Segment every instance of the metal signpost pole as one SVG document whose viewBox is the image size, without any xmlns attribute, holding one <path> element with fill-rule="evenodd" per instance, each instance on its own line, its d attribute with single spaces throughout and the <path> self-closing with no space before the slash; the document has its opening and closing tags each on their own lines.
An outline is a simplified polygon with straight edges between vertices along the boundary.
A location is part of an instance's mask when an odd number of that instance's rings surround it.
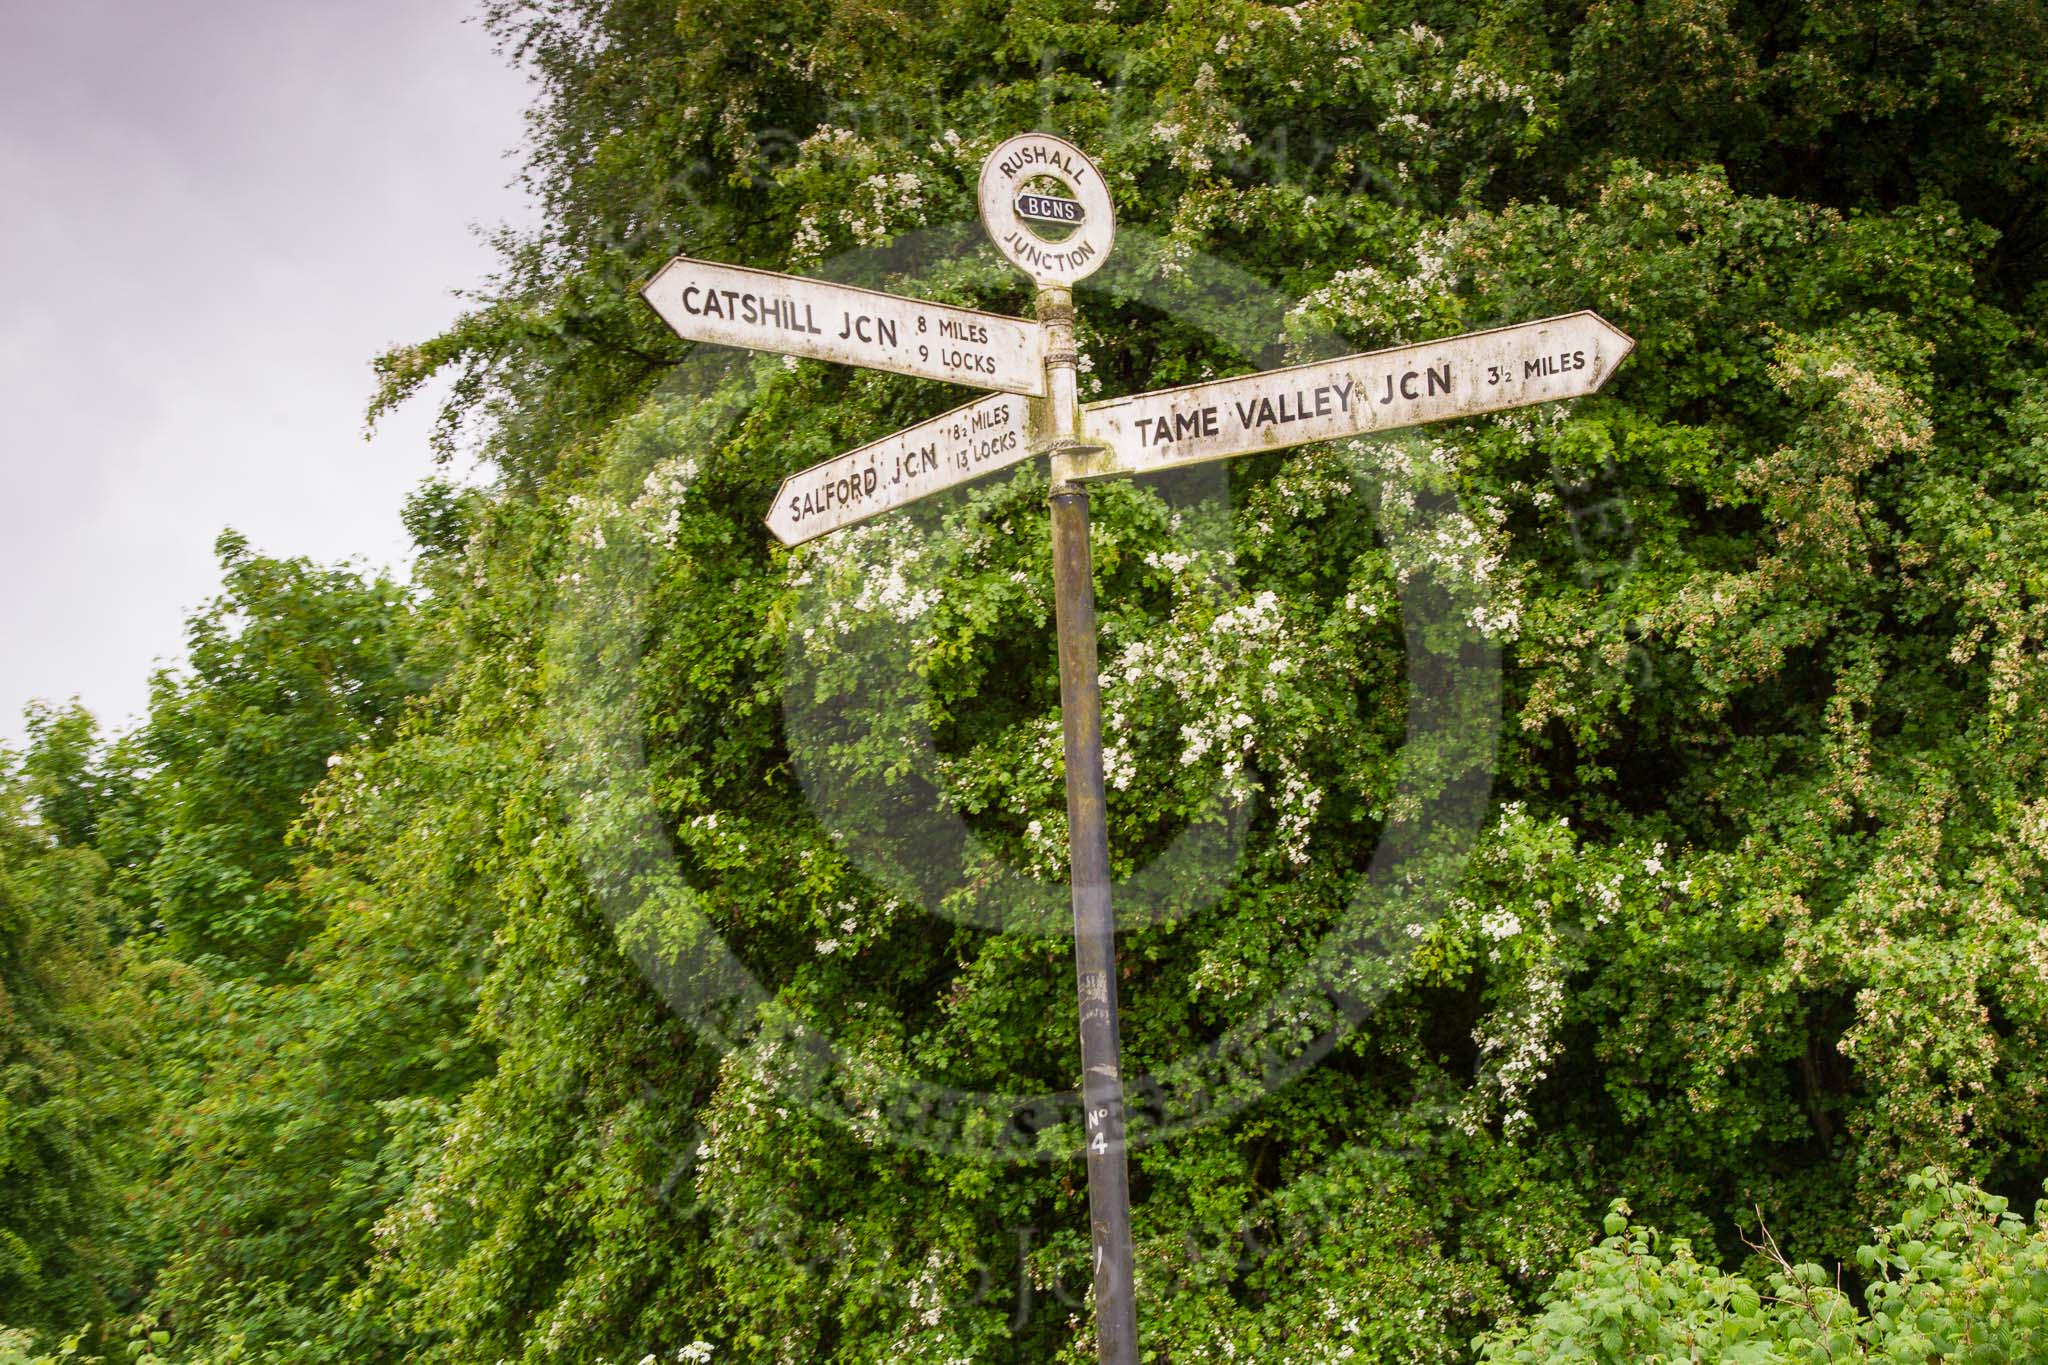
<svg viewBox="0 0 2048 1365">
<path fill-rule="evenodd" d="M 977 191 L 981 217 L 999 251 L 1033 280 L 1044 349 L 1044 399 L 1037 405 L 1034 448 L 1051 456 L 1050 512 L 1066 773 L 1084 1115 L 1098 1356 L 1103 1365 L 1138 1365 L 1134 1268 L 1119 1027 L 1115 931 L 1110 886 L 1088 492 L 1076 476 L 1082 463 L 1105 453 L 1082 437 L 1072 287 L 1104 262 L 1114 238 L 1114 210 L 1102 171 L 1078 147 L 1047 134 L 1031 133 L 1005 140 L 985 160 Z"/>
<path fill-rule="evenodd" d="M 1037 294 L 1037 314 L 1047 331 L 1047 391 L 1042 433 L 1052 457 L 1051 522 L 1066 780 L 1085 1127 L 1098 1352 L 1102 1365 L 1136 1365 L 1138 1357 L 1114 926 L 1108 857 L 1097 644 L 1088 492 L 1065 476 L 1068 463 L 1081 454 L 1073 306 L 1068 289 L 1047 287 Z"/>
</svg>

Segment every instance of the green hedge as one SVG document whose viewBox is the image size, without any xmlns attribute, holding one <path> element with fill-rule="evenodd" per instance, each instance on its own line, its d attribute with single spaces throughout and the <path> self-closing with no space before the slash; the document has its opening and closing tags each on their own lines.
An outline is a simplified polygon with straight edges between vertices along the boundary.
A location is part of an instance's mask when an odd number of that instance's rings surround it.
<svg viewBox="0 0 2048 1365">
<path fill-rule="evenodd" d="M 1539 1316 L 1483 1343 L 1482 1360 L 1502 1362 L 1726 1362 L 1730 1365 L 1770 1365 L 1845 1360 L 1895 1362 L 2014 1362 L 2048 1358 L 2048 1242 L 2038 1207 L 2033 1225 L 2009 1211 L 2007 1199 L 1929 1171 L 1908 1178 L 1908 1198 L 1898 1220 L 1857 1251 L 1862 1285 L 1851 1283 L 1850 1269 L 1791 1262 L 1766 1232 L 1753 1248 L 1768 1270 L 1759 1277 L 1727 1273 L 1697 1258 L 1691 1243 L 1632 1223 L 1626 1203 L 1618 1200 L 1606 1221 L 1607 1236 L 1557 1278 Z"/>
</svg>

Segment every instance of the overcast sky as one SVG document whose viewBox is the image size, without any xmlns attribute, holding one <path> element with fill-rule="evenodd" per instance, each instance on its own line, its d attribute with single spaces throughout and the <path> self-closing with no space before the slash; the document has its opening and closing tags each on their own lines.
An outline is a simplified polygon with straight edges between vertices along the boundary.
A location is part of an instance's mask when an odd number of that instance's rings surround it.
<svg viewBox="0 0 2048 1365">
<path fill-rule="evenodd" d="M 402 566 L 407 546 L 397 515 L 407 493 L 432 470 L 425 401 L 362 438 L 373 356 L 391 344 L 429 337 L 460 310 L 452 290 L 481 283 L 494 259 L 472 226 L 524 220 L 525 201 L 509 187 L 528 88 L 468 17 L 468 0 L 0 0 L 0 526 L 0 745 L 18 744 L 24 704 L 79 696 L 114 730 L 141 712 L 152 667 L 180 657 L 183 619 L 217 590 L 212 542 L 233 525 L 261 552 Z"/>
</svg>

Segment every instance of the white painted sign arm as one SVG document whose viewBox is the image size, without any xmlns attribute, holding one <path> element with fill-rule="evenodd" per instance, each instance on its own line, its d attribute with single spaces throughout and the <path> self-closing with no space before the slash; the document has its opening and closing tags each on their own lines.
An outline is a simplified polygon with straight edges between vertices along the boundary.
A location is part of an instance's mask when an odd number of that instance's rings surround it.
<svg viewBox="0 0 2048 1365">
<path fill-rule="evenodd" d="M 642 288 L 643 297 L 682 338 L 844 363 L 981 388 L 1039 396 L 1045 393 L 1043 328 L 1033 322 L 802 277 L 677 257 Z"/>
<path fill-rule="evenodd" d="M 1027 399 L 1006 394 L 983 398 L 787 477 L 779 489 L 766 520 L 771 532 L 784 544 L 793 546 L 1016 463 L 1030 456 Z"/>
<path fill-rule="evenodd" d="M 1581 396 L 1598 390 L 1633 348 L 1633 340 L 1592 311 L 1581 312 L 1434 341 L 1084 405 L 1082 436 L 1102 450 L 1077 461 L 1075 476 L 1085 478 L 1150 471 Z"/>
</svg>

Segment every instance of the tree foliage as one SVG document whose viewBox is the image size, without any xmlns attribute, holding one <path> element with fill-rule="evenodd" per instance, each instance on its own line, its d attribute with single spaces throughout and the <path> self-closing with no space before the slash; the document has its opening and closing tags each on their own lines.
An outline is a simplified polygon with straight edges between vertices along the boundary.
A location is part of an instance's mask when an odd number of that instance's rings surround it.
<svg viewBox="0 0 2048 1365">
<path fill-rule="evenodd" d="M 1633 1362 L 1679 1360 L 1751 1365 L 1830 1361 L 1930 1362 L 1945 1361 L 2001 1362 L 2038 1358 L 2048 1346 L 2048 1234 L 2009 1211 L 2008 1201 L 1926 1171 L 1906 1178 L 1907 1202 L 1896 1221 L 1856 1251 L 1855 1262 L 1866 1278 L 1865 1305 L 1859 1307 L 1842 1289 L 1839 1273 L 1813 1263 L 1793 1264 L 1768 1240 L 1757 1248 L 1772 1265 L 1764 1285 L 1702 1265 L 1684 1238 L 1665 1243 L 1657 1232 L 1630 1223 L 1626 1203 L 1618 1202 L 1606 1220 L 1607 1237 L 1557 1278 L 1540 1317 L 1488 1341 L 1482 1360 L 1520 1362 Z"/>
<path fill-rule="evenodd" d="M 351 571 L 254 555 L 238 533 L 226 532 L 217 545 L 224 581 L 223 596 L 189 623 L 187 671 L 161 673 L 155 678 L 148 722 L 139 735 L 141 849 L 128 870 L 171 951 L 182 959 L 216 961 L 235 972 L 275 973 L 294 948 L 307 917 L 296 901 L 286 834 L 299 818 L 302 797 L 347 750 L 378 745 L 394 725 L 404 699 L 432 676 L 413 652 L 413 632 L 402 589 L 386 580 L 364 580 Z"/>
<path fill-rule="evenodd" d="M 115 918 L 104 862 L 95 851 L 61 842 L 87 824 L 70 777 L 90 725 L 81 714 L 72 711 L 36 725 L 39 741 L 25 757 L 0 752 L 0 1302 L 9 1321 L 21 1327 L 80 1328 L 128 1306 L 124 1296 L 134 1283 L 133 1250 L 139 1230 L 126 1213 L 123 1196 L 139 1169 L 134 1124 L 147 1113 L 148 1093 L 139 1066 L 144 1024 L 139 993 L 109 941 L 109 922 Z"/>
<path fill-rule="evenodd" d="M 546 216 L 454 329 L 381 359 L 380 411 L 453 374 L 442 437 L 490 460 L 488 489 L 429 484 L 408 510 L 419 592 L 222 545 L 227 589 L 136 737 L 99 750 L 81 717 L 44 718 L 36 859 L 104 857 L 128 911 L 86 918 L 152 933 L 165 1132 L 136 1282 L 173 1357 L 196 1360 L 1086 1360 L 1086 1195 L 1065 1127 L 1008 1124 L 987 1097 L 1059 1092 L 1078 1069 L 1062 911 L 1065 820 L 1041 469 L 1030 466 L 791 554 L 759 522 L 782 476 L 962 400 L 921 381 L 680 345 L 632 295 L 674 253 L 834 277 L 1015 314 L 1030 300 L 972 222 L 980 158 L 1024 127 L 1070 136 L 1107 170 L 1121 230 L 1113 261 L 1079 293 L 1088 398 L 1593 307 L 1637 339 L 1635 355 L 1597 398 L 1095 489 L 1093 507 L 1129 1073 L 1172 1079 L 1252 1020 L 1293 1020 L 1296 986 L 1361 1008 L 1299 1069 L 1140 1092 L 1158 1136 L 1133 1152 L 1142 1322 L 1159 1359 L 1469 1359 L 1475 1349 L 1613 1357 L 1719 1331 L 1725 1359 L 1791 1359 L 1817 1304 L 1873 1358 L 1898 1358 L 2036 1302 L 2038 1236 L 2001 1218 L 2046 1175 L 2048 366 L 2041 339 L 2047 19 L 2041 6 L 1443 5 L 701 3 L 491 0 L 483 16 L 537 81 L 527 171 Z M 1619 1197 L 1702 1257 L 1626 1222 L 1588 1254 L 1580 1230 Z M 1857 1258 L 1904 1188 L 1907 1220 Z M 1760 1253 L 1759 1207 L 1794 1261 Z"/>
</svg>

